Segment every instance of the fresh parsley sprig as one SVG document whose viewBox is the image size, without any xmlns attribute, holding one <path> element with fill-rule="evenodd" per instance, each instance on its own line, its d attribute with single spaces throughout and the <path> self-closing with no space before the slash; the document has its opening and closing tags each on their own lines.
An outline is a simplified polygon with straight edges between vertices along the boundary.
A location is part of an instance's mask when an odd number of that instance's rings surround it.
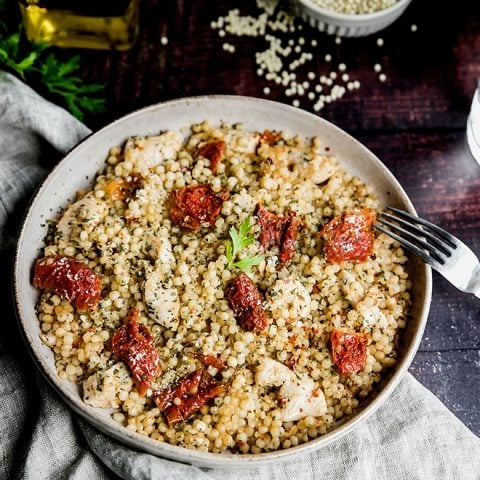
<svg viewBox="0 0 480 480">
<path fill-rule="evenodd" d="M 20 30 L 19 30 L 11 34 L 4 36 L 0 35 L 0 64 L 11 70 L 24 80 L 25 80 L 25 74 L 32 69 L 43 51 L 48 46 L 41 44 L 32 44 L 30 51 L 26 52 L 22 52 L 20 48 L 21 38 Z M 5 26 L 3 26 L 2 30 L 5 30 Z"/>
<path fill-rule="evenodd" d="M 245 257 L 239 260 L 235 261 L 241 250 L 252 244 L 254 240 L 254 236 L 249 234 L 253 226 L 251 217 L 247 217 L 239 226 L 238 231 L 232 226 L 229 230 L 229 235 L 231 240 L 227 240 L 226 245 L 226 255 L 228 262 L 227 269 L 238 268 L 246 273 L 250 271 L 252 267 L 260 264 L 264 257 L 258 255 Z"/>
<path fill-rule="evenodd" d="M 83 119 L 84 113 L 94 114 L 105 110 L 105 99 L 93 96 L 91 96 L 103 90 L 105 86 L 98 84 L 85 84 L 82 79 L 73 74 L 80 66 L 80 56 L 76 55 L 65 62 L 59 62 L 55 55 L 50 53 L 45 59 L 38 70 L 40 72 L 43 83 L 49 92 L 62 97 L 66 105 L 72 114 L 78 118 Z"/>
<path fill-rule="evenodd" d="M 24 37 L 23 27 L 19 25 L 13 28 L 9 28 L 3 18 L 12 16 L 7 14 L 7 5 L 4 1 L 0 0 L 0 49 L 0 67 L 16 75 L 29 84 L 42 87 L 56 99 L 61 100 L 74 116 L 83 121 L 85 114 L 93 114 L 105 111 L 107 101 L 99 95 L 103 90 L 105 86 L 94 83 L 86 83 L 74 73 L 79 69 L 80 58 L 78 54 L 63 62 L 53 53 L 44 53 L 50 47 L 46 44 L 35 42 L 28 42 Z M 10 26 L 14 18 L 11 18 Z"/>
</svg>

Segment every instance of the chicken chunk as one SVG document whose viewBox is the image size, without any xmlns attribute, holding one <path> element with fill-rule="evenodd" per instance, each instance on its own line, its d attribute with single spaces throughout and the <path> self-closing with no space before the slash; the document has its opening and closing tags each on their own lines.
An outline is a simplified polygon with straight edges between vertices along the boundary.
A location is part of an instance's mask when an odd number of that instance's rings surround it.
<svg viewBox="0 0 480 480">
<path fill-rule="evenodd" d="M 283 318 L 287 321 L 295 321 L 307 317 L 310 312 L 311 297 L 308 291 L 299 280 L 292 277 L 288 277 L 283 279 L 279 279 L 267 293 L 267 297 L 273 318 Z"/>
<path fill-rule="evenodd" d="M 365 295 L 365 290 L 359 278 L 358 280 L 355 274 L 346 269 L 340 271 L 338 275 L 340 280 L 340 287 L 345 296 L 345 298 L 349 301 L 351 305 L 355 307 Z"/>
<path fill-rule="evenodd" d="M 224 136 L 224 140 L 230 149 L 241 154 L 250 155 L 255 154 L 257 147 L 260 135 L 258 132 L 253 132 L 251 133 L 243 131 L 237 131 L 233 130 L 227 132 Z"/>
<path fill-rule="evenodd" d="M 145 137 L 139 136 L 129 138 L 125 146 L 124 154 L 125 160 L 132 163 L 134 170 L 138 171 L 139 169 L 150 168 L 157 166 L 166 159 L 174 159 L 182 146 L 183 140 L 178 132 L 170 131 L 160 134 L 162 135 Z"/>
<path fill-rule="evenodd" d="M 363 325 L 367 328 L 373 328 L 375 327 L 384 328 L 388 327 L 389 323 L 387 318 L 378 306 L 368 304 L 364 301 L 358 303 L 356 309 L 359 313 L 363 320 Z"/>
<path fill-rule="evenodd" d="M 332 157 L 327 157 L 316 155 L 310 162 L 299 164 L 294 167 L 294 172 L 299 180 L 304 181 L 308 181 L 318 185 L 326 181 L 334 174 L 337 169 L 337 165 L 335 161 Z"/>
<path fill-rule="evenodd" d="M 327 411 L 327 406 L 324 394 L 321 390 L 315 388 L 314 381 L 306 375 L 300 376 L 296 374 L 286 366 L 272 359 L 266 357 L 261 360 L 256 373 L 256 383 L 260 386 L 275 386 L 280 387 L 279 396 L 283 404 L 279 414 L 279 419 L 284 422 L 295 421 L 299 420 L 308 416 L 318 417 L 324 415 Z"/>
<path fill-rule="evenodd" d="M 337 169 L 337 163 L 332 157 L 328 157 L 317 155 L 310 159 L 305 159 L 303 150 L 298 148 L 282 144 L 272 145 L 264 143 L 258 148 L 258 153 L 262 161 L 260 169 L 263 176 L 266 176 L 279 179 L 293 184 L 306 183 L 320 184 L 326 181 L 334 174 Z"/>
<path fill-rule="evenodd" d="M 164 236 L 151 234 L 146 237 L 145 243 L 145 253 L 156 262 L 161 263 L 166 266 L 171 266 L 175 261 L 175 259 L 171 243 L 167 236 Z"/>
<path fill-rule="evenodd" d="M 148 313 L 156 322 L 165 327 L 174 330 L 178 327 L 179 321 L 179 315 L 180 303 L 178 293 L 175 288 L 169 288 L 165 286 L 163 275 L 160 271 L 156 270 L 147 275 L 144 287 L 144 299 Z"/>
<path fill-rule="evenodd" d="M 104 219 L 108 213 L 108 206 L 105 201 L 96 197 L 94 192 L 90 192 L 79 200 L 68 207 L 57 224 L 55 236 L 58 238 L 60 248 L 65 248 L 71 239 L 79 237 L 81 231 L 92 232 Z"/>
<path fill-rule="evenodd" d="M 127 368 L 123 363 L 119 362 L 108 369 L 94 374 L 87 378 L 83 383 L 83 399 L 85 403 L 91 406 L 99 408 L 115 408 L 119 407 L 118 397 L 119 393 L 123 392 L 127 393 L 131 390 L 133 383 Z"/>
</svg>

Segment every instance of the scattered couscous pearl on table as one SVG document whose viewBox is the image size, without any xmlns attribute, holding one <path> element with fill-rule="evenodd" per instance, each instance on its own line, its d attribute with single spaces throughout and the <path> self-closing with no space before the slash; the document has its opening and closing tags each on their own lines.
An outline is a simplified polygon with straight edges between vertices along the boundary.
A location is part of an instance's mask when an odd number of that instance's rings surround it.
<svg viewBox="0 0 480 480">
<path fill-rule="evenodd" d="M 217 31 L 219 37 L 223 39 L 227 36 L 261 38 L 265 40 L 265 47 L 256 47 L 254 61 L 257 76 L 279 87 L 285 98 L 294 97 L 295 104 L 300 101 L 298 97 L 303 97 L 306 101 L 304 106 L 318 112 L 327 104 L 337 101 L 360 88 L 360 82 L 355 79 L 354 69 L 348 67 L 342 60 L 342 37 L 329 37 L 322 33 L 320 37 L 309 40 L 306 32 L 303 33 L 303 21 L 283 9 L 277 3 L 264 0 L 257 0 L 258 14 L 243 15 L 239 8 L 232 9 L 225 15 L 210 23 L 211 28 Z M 358 14 L 375 12 L 392 6 L 397 0 L 346 0 L 342 1 L 314 0 L 319 6 L 340 12 Z M 380 75 L 382 68 L 379 62 L 372 67 L 381 83 L 386 80 L 386 74 Z M 235 53 L 235 47 L 227 42 L 223 42 L 222 47 L 225 52 Z M 374 40 L 378 47 L 384 47 L 384 39 L 377 36 Z M 334 59 L 338 64 L 336 68 L 326 68 L 327 64 L 331 64 Z M 320 101 L 315 95 L 323 91 L 324 99 Z M 352 45 L 355 39 L 349 39 L 344 42 Z M 416 25 L 412 25 L 409 30 L 416 31 Z M 318 72 L 312 70 L 313 66 L 319 68 Z"/>
<path fill-rule="evenodd" d="M 225 42 L 224 44 L 223 42 L 222 49 L 225 51 L 231 53 L 235 53 L 235 46 L 231 44 Z"/>
</svg>

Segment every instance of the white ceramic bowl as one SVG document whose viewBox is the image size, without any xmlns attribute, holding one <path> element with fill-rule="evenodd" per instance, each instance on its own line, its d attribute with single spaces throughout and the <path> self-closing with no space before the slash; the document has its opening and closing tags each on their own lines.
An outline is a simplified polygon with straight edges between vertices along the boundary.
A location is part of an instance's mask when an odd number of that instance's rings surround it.
<svg viewBox="0 0 480 480">
<path fill-rule="evenodd" d="M 345 37 L 355 37 L 366 36 L 377 32 L 387 27 L 399 18 L 412 0 L 400 0 L 395 4 L 389 8 L 368 14 L 361 14 L 357 15 L 340 13 L 320 7 L 311 0 L 291 0 L 294 9 L 297 14 L 313 27 L 328 34 Z"/>
<path fill-rule="evenodd" d="M 17 248 L 15 263 L 15 292 L 17 311 L 20 324 L 35 361 L 47 379 L 71 408 L 105 433 L 135 448 L 160 456 L 200 466 L 242 467 L 269 461 L 278 461 L 292 455 L 320 448 L 345 434 L 359 422 L 364 420 L 384 402 L 409 366 L 418 348 L 427 318 L 431 293 L 431 271 L 421 262 L 412 258 L 410 273 L 414 281 L 412 318 L 402 333 L 399 349 L 399 363 L 388 374 L 376 392 L 358 413 L 339 424 L 327 434 L 309 442 L 290 449 L 260 454 L 219 454 L 196 451 L 153 440 L 129 431 L 111 419 L 108 412 L 86 405 L 82 400 L 77 386 L 58 377 L 52 351 L 40 341 L 40 325 L 35 309 L 40 292 L 31 286 L 31 275 L 34 262 L 41 254 L 46 231 L 46 220 L 52 219 L 72 198 L 77 190 L 89 187 L 96 173 L 104 163 L 110 147 L 122 144 L 130 135 L 149 135 L 168 129 L 182 129 L 187 136 L 190 124 L 208 119 L 214 125 L 226 120 L 231 123 L 242 122 L 248 130 L 281 130 L 306 136 L 319 136 L 348 171 L 358 176 L 371 185 L 383 204 L 399 207 L 414 213 L 413 206 L 401 186 L 375 155 L 350 136 L 330 123 L 310 113 L 282 104 L 253 98 L 228 96 L 211 96 L 175 100 L 149 107 L 121 118 L 85 139 L 68 153 L 49 175 L 34 197 L 23 224 Z"/>
</svg>

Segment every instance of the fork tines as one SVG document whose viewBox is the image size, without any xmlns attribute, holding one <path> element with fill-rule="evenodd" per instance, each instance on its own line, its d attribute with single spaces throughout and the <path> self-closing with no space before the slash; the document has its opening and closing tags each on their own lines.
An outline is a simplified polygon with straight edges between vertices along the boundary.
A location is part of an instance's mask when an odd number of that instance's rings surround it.
<svg viewBox="0 0 480 480">
<path fill-rule="evenodd" d="M 399 209 L 388 207 L 386 211 L 382 211 L 378 216 L 374 225 L 375 228 L 395 239 L 403 246 L 418 256 L 431 265 L 436 263 L 443 265 L 457 247 L 457 239 L 444 230 L 433 224 Z"/>
</svg>

